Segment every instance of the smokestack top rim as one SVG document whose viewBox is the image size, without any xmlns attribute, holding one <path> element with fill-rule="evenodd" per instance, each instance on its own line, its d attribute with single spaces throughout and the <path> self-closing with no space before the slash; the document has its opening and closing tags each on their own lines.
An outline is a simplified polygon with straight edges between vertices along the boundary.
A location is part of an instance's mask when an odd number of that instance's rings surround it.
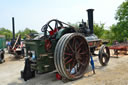
<svg viewBox="0 0 128 85">
<path fill-rule="evenodd" d="M 94 11 L 94 9 L 88 9 L 85 11 Z"/>
</svg>

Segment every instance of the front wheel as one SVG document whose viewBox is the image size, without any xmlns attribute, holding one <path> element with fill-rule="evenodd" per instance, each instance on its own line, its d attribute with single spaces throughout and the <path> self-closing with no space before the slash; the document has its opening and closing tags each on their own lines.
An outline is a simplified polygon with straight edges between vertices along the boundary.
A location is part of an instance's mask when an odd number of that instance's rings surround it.
<svg viewBox="0 0 128 85">
<path fill-rule="evenodd" d="M 99 51 L 99 61 L 102 66 L 106 66 L 108 64 L 110 57 L 110 51 L 108 47 L 103 45 L 102 45 Z"/>
</svg>

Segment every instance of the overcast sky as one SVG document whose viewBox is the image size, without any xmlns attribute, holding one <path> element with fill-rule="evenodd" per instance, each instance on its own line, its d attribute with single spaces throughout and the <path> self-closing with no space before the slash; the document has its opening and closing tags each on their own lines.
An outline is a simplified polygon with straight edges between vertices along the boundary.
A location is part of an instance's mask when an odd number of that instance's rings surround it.
<svg viewBox="0 0 128 85">
<path fill-rule="evenodd" d="M 33 29 L 34 29 L 39 32 L 40 32 L 42 26 L 48 21 L 52 19 L 58 19 L 65 22 L 69 22 L 73 23 L 81 21 L 83 18 L 85 22 L 86 20 L 87 22 L 87 14 L 86 10 L 90 8 L 91 8 L 95 9 L 94 14 L 94 22 L 97 23 L 105 23 L 105 27 L 106 29 L 113 24 L 117 22 L 115 20 L 114 18 L 117 8 L 124 0 L 0 0 L 0 28 L 3 27 L 12 30 L 12 25 L 11 18 L 14 17 L 15 17 L 15 24 L 16 32 L 24 29 L 27 27 Z"/>
</svg>

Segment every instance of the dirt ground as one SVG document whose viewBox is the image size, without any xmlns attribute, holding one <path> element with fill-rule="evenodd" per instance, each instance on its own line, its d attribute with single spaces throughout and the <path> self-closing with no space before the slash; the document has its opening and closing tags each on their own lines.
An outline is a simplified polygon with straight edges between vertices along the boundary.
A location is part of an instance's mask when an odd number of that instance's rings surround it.
<svg viewBox="0 0 128 85">
<path fill-rule="evenodd" d="M 13 56 L 9 54 L 5 54 L 5 58 L 6 62 L 2 64 L 0 64 L 0 85 L 128 85 L 128 55 L 119 55 L 119 58 L 113 57 L 111 57 L 111 58 L 108 65 L 104 67 L 103 67 L 99 64 L 98 59 L 97 57 L 94 57 L 95 65 L 96 74 L 93 74 L 91 70 L 91 66 L 89 66 L 88 70 L 89 71 L 85 73 L 84 77 L 78 80 L 74 81 L 69 81 L 65 83 L 61 80 L 57 80 L 55 76 L 55 72 L 45 73 L 47 74 L 36 75 L 36 77 L 27 81 L 28 82 L 22 81 L 24 80 L 20 78 L 20 72 L 24 67 L 24 59 L 15 59 L 14 56 Z"/>
</svg>

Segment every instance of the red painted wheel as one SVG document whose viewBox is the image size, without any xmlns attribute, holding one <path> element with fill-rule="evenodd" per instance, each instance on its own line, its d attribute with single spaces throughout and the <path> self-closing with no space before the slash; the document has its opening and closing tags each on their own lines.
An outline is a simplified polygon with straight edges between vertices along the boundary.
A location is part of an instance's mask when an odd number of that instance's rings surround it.
<svg viewBox="0 0 128 85">
<path fill-rule="evenodd" d="M 58 42 L 56 48 L 55 47 L 54 61 L 56 68 L 60 75 L 69 79 L 70 80 L 78 79 L 79 78 L 83 76 L 88 66 L 90 57 L 89 55 L 90 53 L 89 48 L 84 36 L 78 33 L 69 33 L 71 34 L 66 34 L 63 36 L 61 38 Z"/>
</svg>

